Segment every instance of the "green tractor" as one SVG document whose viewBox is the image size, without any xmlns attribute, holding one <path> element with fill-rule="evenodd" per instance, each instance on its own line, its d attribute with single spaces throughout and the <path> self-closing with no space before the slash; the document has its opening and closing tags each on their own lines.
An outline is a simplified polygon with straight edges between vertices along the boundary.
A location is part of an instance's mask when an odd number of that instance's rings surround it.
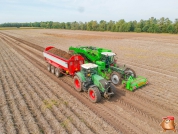
<svg viewBox="0 0 178 134">
<path fill-rule="evenodd" d="M 108 81 L 99 75 L 97 73 L 97 65 L 92 63 L 81 64 L 81 71 L 76 73 L 73 81 L 75 89 L 79 92 L 84 91 L 88 92 L 89 99 L 93 102 L 99 102 L 101 100 L 101 96 L 108 99 L 115 94 L 115 86 L 110 82 L 112 81 Z"/>
<path fill-rule="evenodd" d="M 122 84 L 121 83 L 125 85 L 130 85 L 125 88 L 132 91 L 135 89 L 135 85 L 134 87 L 131 86 L 136 84 L 137 85 L 136 87 L 138 88 L 144 85 L 146 85 L 147 81 L 147 79 L 143 77 L 136 77 L 136 75 L 135 71 L 130 68 L 129 68 L 124 65 L 125 66 L 120 66 L 116 64 L 115 53 L 111 52 L 111 50 L 89 46 L 82 46 L 78 47 L 70 47 L 69 50 L 72 54 L 78 54 L 82 55 L 85 59 L 85 63 L 91 62 L 89 63 L 94 63 L 99 66 L 98 67 L 97 70 L 99 75 L 106 79 L 107 80 L 111 80 L 113 84 L 118 85 Z M 141 83 L 143 84 L 138 84 Z M 146 82 L 143 82 L 144 81 Z M 133 83 L 135 84 L 132 84 Z"/>
</svg>

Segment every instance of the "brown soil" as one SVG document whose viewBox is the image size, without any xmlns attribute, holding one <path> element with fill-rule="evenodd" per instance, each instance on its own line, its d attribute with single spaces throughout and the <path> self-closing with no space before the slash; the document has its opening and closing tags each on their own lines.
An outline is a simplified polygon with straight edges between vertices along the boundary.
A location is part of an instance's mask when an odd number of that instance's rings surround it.
<svg viewBox="0 0 178 134">
<path fill-rule="evenodd" d="M 72 55 L 60 49 L 54 48 L 51 49 L 47 51 L 51 53 L 52 53 L 58 56 L 62 57 L 66 59 L 69 59 Z"/>
<path fill-rule="evenodd" d="M 70 134 L 77 133 L 99 134 L 100 132 L 104 134 L 108 133 L 112 134 L 121 133 L 115 130 L 112 125 L 109 124 L 101 118 L 91 110 L 78 100 L 84 100 L 89 103 L 88 98 L 80 96 L 74 89 L 69 88 L 70 93 L 72 90 L 73 95 L 67 92 L 67 89 L 62 88 L 58 83 L 65 83 L 57 78 L 46 70 L 45 63 L 37 61 L 36 59 L 41 58 L 38 54 L 41 53 L 40 51 L 36 52 L 36 49 L 33 49 L 30 47 L 20 43 L 16 40 L 0 35 L 0 47 L 1 51 L 0 56 L 0 60 L 1 64 L 0 69 L 0 94 L 1 98 L 0 105 L 0 118 L 0 133 L 16 134 L 37 133 L 35 134 L 47 133 L 51 134 L 56 133 Z M 83 98 L 80 99 L 76 99 L 75 95 Z M 29 61 L 32 61 L 32 65 Z M 38 69 L 42 69 L 41 71 Z"/>
<path fill-rule="evenodd" d="M 27 97 L 25 97 L 24 92 L 30 90 L 29 95 L 33 92 L 27 85 L 33 83 L 34 76 L 39 73 L 40 75 L 36 77 L 42 81 L 45 86 L 38 87 L 40 82 L 35 80 L 36 84 L 32 85 L 33 90 L 36 94 L 37 108 L 39 105 L 38 99 L 46 98 L 43 93 L 57 96 L 57 99 L 62 98 L 64 102 L 66 99 L 69 105 L 67 108 L 70 108 L 72 115 L 76 117 L 75 120 L 80 123 L 76 125 L 76 121 L 71 120 L 71 122 L 74 126 L 71 131 L 67 126 L 64 131 L 71 133 L 76 128 L 81 134 L 85 129 L 93 133 L 118 133 L 121 131 L 123 133 L 137 133 L 135 134 L 152 133 L 159 134 L 162 130 L 159 125 L 161 122 L 163 117 L 170 115 L 175 116 L 175 121 L 177 124 L 178 114 L 178 103 L 177 99 L 178 95 L 177 91 L 178 71 L 178 59 L 177 55 L 178 41 L 177 35 L 161 34 L 147 34 L 125 33 L 95 32 L 60 30 L 19 30 L 8 30 L 2 32 L 15 37 L 13 39 L 6 37 L 2 37 L 5 39 L 2 46 L 2 51 L 6 50 L 7 52 L 5 60 L 0 59 L 2 64 L 6 63 L 0 71 L 0 72 L 8 72 L 9 69 L 17 84 L 21 85 L 20 94 L 24 95 L 25 102 L 31 107 L 35 105 L 26 102 L 31 99 Z M 116 95 L 108 101 L 104 99 L 98 104 L 94 104 L 89 101 L 86 93 L 81 93 L 75 92 L 72 86 L 72 78 L 68 77 L 63 77 L 58 79 L 53 75 L 44 76 L 46 66 L 41 53 L 48 44 L 54 44 L 54 46 L 63 50 L 68 51 L 69 46 L 79 46 L 77 45 L 102 47 L 110 49 L 117 53 L 119 64 L 125 64 L 135 70 L 137 74 L 147 77 L 149 81 L 149 85 L 141 88 L 133 92 L 128 91 L 122 88 L 118 87 Z M 22 123 L 25 118 L 19 104 L 16 104 L 19 100 L 15 98 L 15 106 L 11 105 L 11 100 L 12 100 L 7 87 L 2 88 L 6 88 L 0 93 L 3 99 L 3 103 L 6 107 L 2 110 L 3 112 L 0 117 L 0 127 L 5 128 L 1 131 L 7 133 L 14 130 L 17 127 L 13 125 L 18 122 L 23 127 L 23 131 L 30 130 L 32 127 L 25 123 L 26 129 Z M 43 128 L 48 125 L 44 131 L 54 130 L 59 130 L 54 128 L 55 124 L 48 119 L 53 117 L 57 118 L 55 120 L 60 121 L 60 117 L 55 114 L 46 117 L 46 113 L 42 113 L 43 119 L 40 119 L 38 115 L 34 120 L 39 126 L 33 125 L 36 128 Z M 13 51 L 12 47 L 19 53 L 21 52 L 24 57 L 32 61 L 32 65 L 27 63 L 21 67 L 22 64 L 19 64 L 17 69 L 14 70 L 15 65 L 11 63 L 23 63 L 25 59 L 19 61 L 18 58 L 11 54 L 7 49 Z M 2 85 L 12 85 L 13 83 L 9 78 L 7 73 L 4 73 L 0 78 Z M 20 107 L 22 118 L 18 119 L 21 115 L 17 113 L 17 117 L 11 118 L 9 116 L 16 107 Z M 60 80 L 71 88 L 62 89 L 59 84 L 51 84 L 59 81 Z M 29 110 L 34 118 L 35 116 L 35 108 Z M 6 124 L 1 123 L 7 119 L 12 120 Z M 36 63 L 43 69 L 41 70 L 36 69 Z M 67 99 L 74 96 L 78 99 L 74 100 Z M 82 122 L 86 127 L 82 128 L 80 124 Z M 11 130 L 7 130 L 9 125 L 12 125 Z M 25 90 L 21 90 L 24 86 L 20 83 L 25 84 Z M 64 93 L 66 89 L 71 95 Z M 167 134 L 172 133 L 172 131 L 166 131 Z M 34 64 L 35 66 L 33 70 L 30 69 Z M 64 107 L 61 111 L 67 111 Z M 6 115 L 4 111 L 7 111 L 8 115 Z M 18 50 L 13 47 L 17 46 Z M 17 77 L 13 76 L 18 73 Z M 7 46 L 3 45 L 7 42 Z M 118 131 L 114 131 L 112 127 Z M 60 110 L 60 105 L 57 109 Z M 12 60 L 8 59 L 14 57 Z M 9 68 L 5 69 L 7 65 Z M 3 98 L 3 91 L 5 95 Z M 29 72 L 26 75 L 25 72 Z M 26 83 L 27 80 L 30 83 Z M 11 92 L 15 95 L 15 92 Z M 42 92 L 39 91 L 40 88 Z M 98 119 L 103 119 L 102 121 Z"/>
</svg>

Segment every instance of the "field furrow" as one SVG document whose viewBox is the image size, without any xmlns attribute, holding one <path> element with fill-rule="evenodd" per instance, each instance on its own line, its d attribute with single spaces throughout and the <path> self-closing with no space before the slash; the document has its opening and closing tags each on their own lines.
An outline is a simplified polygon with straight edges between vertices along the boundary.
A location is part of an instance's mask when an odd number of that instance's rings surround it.
<svg viewBox="0 0 178 134">
<path fill-rule="evenodd" d="M 96 121 L 96 116 L 94 119 L 93 117 L 90 119 L 86 118 L 89 119 L 87 121 L 89 122 L 88 125 L 89 123 L 88 127 L 89 125 L 92 129 L 97 131 L 97 129 L 101 127 L 100 132 L 102 131 L 102 133 L 106 133 L 105 132 L 109 133 L 113 133 L 113 130 L 111 129 L 109 129 L 106 127 L 105 126 L 103 130 L 103 127 L 99 124 L 97 123 L 99 122 L 95 122 L 91 123 L 92 122 L 90 121 L 95 119 Z M 101 122 L 101 124 L 105 125 L 106 126 L 106 125 Z M 101 121 L 103 120 L 99 120 L 97 121 Z M 89 115 L 88 117 L 90 117 Z M 78 95 L 79 95 L 79 94 L 78 93 Z M 87 97 L 87 99 L 88 99 L 88 98 Z M 111 132 L 111 130 L 112 130 L 112 131 Z M 128 130 L 127 129 L 127 131 L 128 131 Z M 95 133 L 96 133 L 96 132 L 95 131 Z"/>
<path fill-rule="evenodd" d="M 19 86 L 16 81 L 16 77 L 15 79 L 12 74 L 16 75 L 15 74 L 15 71 L 11 71 L 15 69 L 13 68 L 15 64 L 14 65 L 14 61 L 17 61 L 18 62 L 14 56 L 15 55 L 8 55 L 13 52 L 9 51 L 6 51 L 6 55 L 10 57 L 11 61 L 8 65 L 7 61 L 4 61 L 4 64 L 5 62 L 8 70 L 11 74 L 11 80 L 8 81 L 14 82 L 10 85 L 13 85 L 13 83 L 16 83 L 16 88 L 10 88 L 13 90 L 11 90 L 13 94 L 14 97 L 15 95 L 16 103 L 17 104 L 19 111 L 20 109 L 21 116 L 23 117 L 23 121 L 24 120 L 29 133 L 40 133 L 40 130 L 38 128 L 37 124 L 36 124 L 34 119 L 30 112 L 30 110 L 29 110 L 27 105 L 24 100 L 22 94 L 21 95 L 18 89 Z M 14 59 L 11 59 L 11 57 L 14 57 Z"/>
<path fill-rule="evenodd" d="M 1 48 L 5 51 L 0 56 L 7 55 L 0 59 L 4 65 L 0 66 L 0 80 L 3 89 L 0 93 L 2 99 L 0 104 L 2 104 L 0 119 L 0 128 L 3 132 L 22 133 L 22 131 L 48 133 L 96 133 L 100 134 L 117 133 L 142 134 L 161 133 L 161 128 L 159 125 L 163 117 L 171 115 L 178 119 L 178 95 L 177 90 L 178 72 L 177 37 L 174 35 L 145 34 L 98 32 L 76 31 L 62 30 L 50 30 L 44 29 L 42 30 L 7 30 L 0 32 L 1 42 Z M 42 53 L 44 49 L 49 44 L 58 48 L 67 51 L 70 46 L 91 46 L 102 47 L 113 50 L 117 55 L 119 65 L 125 64 L 135 70 L 137 74 L 148 78 L 149 84 L 133 92 L 128 91 L 121 86 L 117 86 L 117 91 L 114 97 L 109 100 L 102 98 L 101 102 L 96 104 L 90 102 L 88 98 L 88 94 L 84 92 L 80 93 L 76 92 L 73 86 L 73 81 L 72 77 L 65 76 L 57 78 L 47 71 L 45 62 Z M 18 130 L 17 122 L 21 124 L 23 130 Z M 9 125 L 13 125 L 12 130 L 7 129 Z M 3 122 L 8 119 L 7 118 L 11 121 L 7 124 Z M 7 111 L 7 117 L 3 111 Z M 31 119 L 30 123 L 26 121 Z M 35 129 L 32 130 L 33 125 Z"/>
</svg>

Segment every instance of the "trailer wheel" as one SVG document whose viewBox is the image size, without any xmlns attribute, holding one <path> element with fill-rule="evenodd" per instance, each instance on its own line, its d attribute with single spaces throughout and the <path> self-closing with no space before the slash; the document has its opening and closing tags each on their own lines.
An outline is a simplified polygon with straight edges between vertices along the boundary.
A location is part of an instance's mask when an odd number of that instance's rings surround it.
<svg viewBox="0 0 178 134">
<path fill-rule="evenodd" d="M 51 66 L 51 73 L 53 73 L 54 75 L 55 71 L 55 67 L 53 66 Z"/>
<path fill-rule="evenodd" d="M 121 84 L 122 81 L 121 76 L 119 73 L 114 71 L 111 75 L 111 78 L 110 78 L 113 84 L 117 85 Z"/>
<path fill-rule="evenodd" d="M 55 68 L 55 73 L 56 77 L 60 77 L 64 75 L 61 73 L 62 69 L 60 68 Z"/>
<path fill-rule="evenodd" d="M 47 69 L 50 73 L 51 69 L 51 65 L 49 63 L 47 66 Z"/>
<path fill-rule="evenodd" d="M 88 90 L 88 95 L 90 100 L 95 103 L 99 102 L 101 99 L 101 95 L 99 89 L 96 87 L 90 87 Z"/>
<path fill-rule="evenodd" d="M 126 70 L 124 72 L 126 76 L 126 79 L 130 78 L 128 77 L 131 76 L 135 78 L 136 76 L 136 74 L 134 70 L 130 68 L 126 68 Z"/>
<path fill-rule="evenodd" d="M 78 76 L 74 76 L 74 80 L 73 81 L 75 89 L 79 92 L 83 91 L 82 90 L 82 83 Z"/>
</svg>

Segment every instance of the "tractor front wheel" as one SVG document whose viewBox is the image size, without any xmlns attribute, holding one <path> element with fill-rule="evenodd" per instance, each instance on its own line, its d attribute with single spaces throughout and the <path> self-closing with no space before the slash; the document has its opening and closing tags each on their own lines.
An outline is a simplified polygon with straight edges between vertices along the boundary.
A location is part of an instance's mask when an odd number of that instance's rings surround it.
<svg viewBox="0 0 178 134">
<path fill-rule="evenodd" d="M 111 75 L 111 80 L 113 84 L 117 85 L 121 84 L 122 81 L 121 76 L 119 73 L 114 71 Z"/>
<path fill-rule="evenodd" d="M 55 67 L 53 66 L 51 66 L 51 73 L 53 73 L 54 75 L 55 71 Z"/>
<path fill-rule="evenodd" d="M 62 70 L 61 68 L 55 68 L 55 73 L 56 77 L 60 77 L 64 74 L 60 73 L 63 71 Z"/>
<path fill-rule="evenodd" d="M 90 87 L 88 90 L 89 99 L 93 102 L 96 103 L 100 101 L 101 99 L 101 95 L 98 88 L 96 87 Z"/>
<path fill-rule="evenodd" d="M 78 76 L 74 76 L 73 82 L 74 84 L 75 89 L 79 92 L 83 91 L 82 90 L 82 83 L 79 77 Z"/>
</svg>

